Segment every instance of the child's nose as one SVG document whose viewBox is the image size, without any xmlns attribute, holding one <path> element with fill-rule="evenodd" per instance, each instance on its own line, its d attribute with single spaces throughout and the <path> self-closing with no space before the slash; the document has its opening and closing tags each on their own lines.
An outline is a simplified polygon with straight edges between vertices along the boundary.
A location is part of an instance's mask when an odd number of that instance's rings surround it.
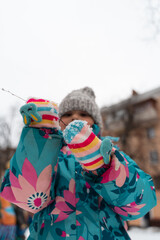
<svg viewBox="0 0 160 240">
<path fill-rule="evenodd" d="M 76 113 L 72 115 L 72 121 L 75 120 L 79 120 L 79 115 Z"/>
</svg>

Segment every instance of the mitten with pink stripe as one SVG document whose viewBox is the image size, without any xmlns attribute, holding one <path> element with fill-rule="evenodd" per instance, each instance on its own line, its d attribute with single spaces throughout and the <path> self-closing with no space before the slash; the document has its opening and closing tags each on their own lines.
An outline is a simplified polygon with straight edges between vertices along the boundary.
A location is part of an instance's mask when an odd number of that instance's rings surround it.
<svg viewBox="0 0 160 240">
<path fill-rule="evenodd" d="M 92 128 L 88 125 L 86 121 L 76 120 L 75 120 L 68 125 L 63 132 L 64 139 L 72 153 L 73 153 L 77 160 L 86 170 L 88 170 L 92 171 L 97 169 L 110 162 L 110 157 L 112 149 L 112 144 L 110 140 L 106 138 L 102 141 L 92 132 Z"/>
<path fill-rule="evenodd" d="M 31 98 L 26 102 L 28 103 L 24 105 L 20 108 L 20 112 L 23 118 L 24 124 L 28 126 L 33 127 L 42 128 L 40 127 L 47 128 L 54 128 L 59 129 L 59 125 L 58 108 L 57 104 L 48 100 Z"/>
</svg>

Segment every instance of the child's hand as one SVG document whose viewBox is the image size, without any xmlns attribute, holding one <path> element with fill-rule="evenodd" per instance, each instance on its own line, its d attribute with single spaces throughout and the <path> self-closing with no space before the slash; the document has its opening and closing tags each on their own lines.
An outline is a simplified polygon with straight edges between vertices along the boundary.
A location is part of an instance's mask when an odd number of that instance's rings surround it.
<svg viewBox="0 0 160 240">
<path fill-rule="evenodd" d="M 113 145 L 111 141 L 107 138 L 105 138 L 102 142 L 100 148 L 100 152 L 103 157 L 105 163 L 108 164 L 110 162 L 111 154 L 112 153 L 116 150 L 113 148 Z"/>
<path fill-rule="evenodd" d="M 53 102 L 51 102 L 47 100 L 41 99 L 36 99 L 32 98 L 27 101 L 27 104 L 23 105 L 20 109 L 20 112 L 23 118 L 24 124 L 31 127 L 36 127 L 41 128 L 39 127 L 51 128 L 55 128 L 59 129 L 59 125 L 58 108 L 57 104 Z"/>
<path fill-rule="evenodd" d="M 85 169 L 93 171 L 99 168 L 105 164 L 108 164 L 110 160 L 110 156 L 112 148 L 112 144 L 109 139 L 105 139 L 103 143 L 92 131 L 92 128 L 88 125 L 86 121 L 75 120 L 69 124 L 63 132 L 64 139 L 66 142 L 68 146 L 76 158 L 81 164 Z"/>
</svg>

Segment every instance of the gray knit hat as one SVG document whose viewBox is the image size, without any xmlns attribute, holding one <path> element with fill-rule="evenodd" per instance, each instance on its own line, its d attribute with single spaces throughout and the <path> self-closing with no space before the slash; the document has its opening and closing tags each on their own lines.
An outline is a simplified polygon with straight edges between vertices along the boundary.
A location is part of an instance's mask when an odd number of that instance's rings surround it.
<svg viewBox="0 0 160 240">
<path fill-rule="evenodd" d="M 79 110 L 86 111 L 93 119 L 96 124 L 102 129 L 102 120 L 100 110 L 95 101 L 96 96 L 95 95 L 94 91 L 89 87 L 86 87 L 81 89 L 75 90 L 68 94 L 62 101 L 59 106 L 59 117 L 61 118 L 66 112 L 75 110 Z"/>
</svg>

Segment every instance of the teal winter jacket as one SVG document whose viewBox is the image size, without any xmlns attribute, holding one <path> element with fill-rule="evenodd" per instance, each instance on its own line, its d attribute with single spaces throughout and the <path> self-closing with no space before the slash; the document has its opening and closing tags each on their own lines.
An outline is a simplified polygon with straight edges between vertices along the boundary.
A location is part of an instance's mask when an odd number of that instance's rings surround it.
<svg viewBox="0 0 160 240">
<path fill-rule="evenodd" d="M 154 186 L 151 177 L 142 171 L 132 159 L 122 152 L 116 150 L 114 156 L 109 164 L 104 166 L 93 172 L 89 171 L 85 171 L 77 161 L 64 142 L 61 131 L 52 129 L 41 129 L 28 127 L 24 127 L 22 131 L 21 137 L 16 151 L 10 162 L 10 168 L 6 172 L 1 187 L 1 196 L 20 207 L 35 214 L 30 227 L 30 233 L 29 240 L 68 240 L 117 240 L 130 239 L 128 234 L 126 221 L 140 218 L 156 205 L 156 198 Z M 97 127 L 93 128 L 97 135 Z"/>
</svg>

